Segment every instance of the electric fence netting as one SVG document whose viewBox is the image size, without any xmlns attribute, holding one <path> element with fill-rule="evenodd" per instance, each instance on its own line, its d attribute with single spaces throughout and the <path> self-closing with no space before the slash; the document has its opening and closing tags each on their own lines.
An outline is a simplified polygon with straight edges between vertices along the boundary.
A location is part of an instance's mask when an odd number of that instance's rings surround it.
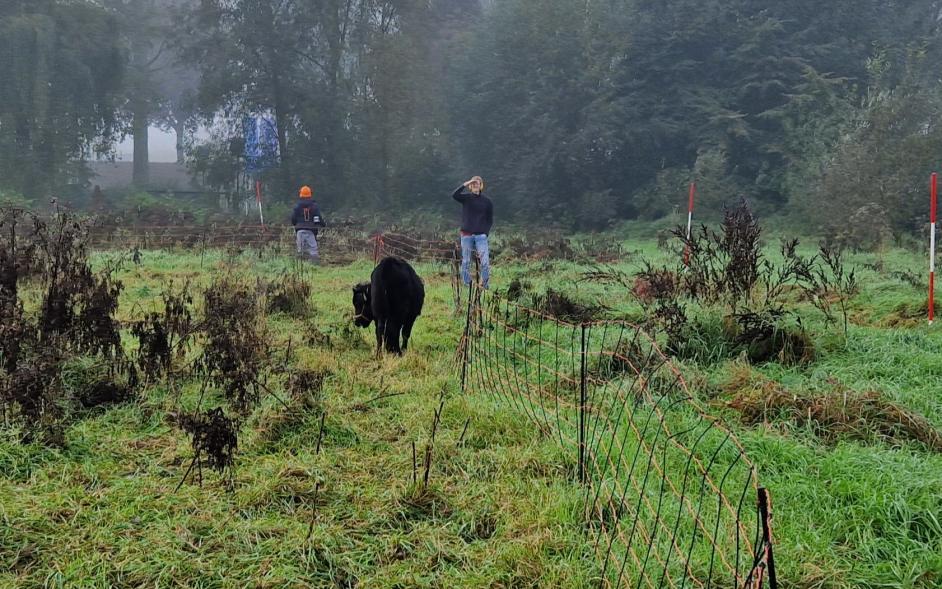
<svg viewBox="0 0 942 589">
<path fill-rule="evenodd" d="M 378 262 L 382 258 L 389 255 L 399 257 L 408 261 L 432 263 L 446 266 L 450 278 L 456 314 L 460 309 L 461 305 L 462 284 L 460 275 L 461 253 L 457 242 L 444 239 L 421 239 L 398 233 L 381 233 L 372 237 L 374 262 Z"/>
<path fill-rule="evenodd" d="M 97 250 L 120 249 L 173 249 L 186 250 L 236 248 L 267 250 L 277 255 L 289 254 L 295 249 L 295 235 L 293 229 L 274 225 L 183 225 L 105 226 L 90 224 L 88 228 L 88 245 Z M 410 261 L 447 264 L 453 267 L 456 276 L 460 258 L 457 242 L 442 239 L 419 239 L 403 234 L 382 232 L 370 234 L 364 229 L 356 226 L 343 226 L 320 228 L 317 239 L 325 253 L 343 262 L 372 255 L 375 263 L 385 256 L 396 256 Z"/>
<path fill-rule="evenodd" d="M 248 249 L 262 257 L 266 254 L 276 256 L 291 255 L 295 250 L 295 235 L 293 229 L 271 225 L 194 225 L 104 226 L 91 224 L 88 228 L 87 244 L 95 250 L 117 250 L 121 249 L 203 251 L 217 249 L 240 252 Z M 318 236 L 322 260 L 330 264 L 345 264 L 372 256 L 374 263 L 387 256 L 394 256 L 416 263 L 425 263 L 442 266 L 450 280 L 456 313 L 461 306 L 460 250 L 456 241 L 444 239 L 422 239 L 399 233 L 383 232 L 370 234 L 361 227 L 343 225 L 319 229 Z"/>
<path fill-rule="evenodd" d="M 90 225 L 88 229 L 88 242 L 90 247 L 101 250 L 114 249 L 168 249 L 191 250 L 229 248 L 239 248 L 265 250 L 277 255 L 292 253 L 295 247 L 295 235 L 292 229 L 279 226 L 245 225 L 182 225 L 123 227 Z M 330 227 L 319 230 L 318 241 L 333 254 L 343 256 L 365 257 L 369 255 L 370 245 L 366 232 L 352 227 Z"/>
<path fill-rule="evenodd" d="M 608 321 L 573 324 L 520 305 L 504 297 L 474 287 L 468 297 L 466 329 L 460 352 L 462 386 L 465 391 L 489 395 L 528 418 L 544 435 L 554 438 L 573 459 L 584 494 L 584 515 L 588 539 L 598 556 L 600 587 L 752 588 L 776 586 L 767 493 L 758 485 L 756 470 L 733 433 L 703 411 L 690 394 L 681 374 L 643 330 L 626 322 Z"/>
</svg>

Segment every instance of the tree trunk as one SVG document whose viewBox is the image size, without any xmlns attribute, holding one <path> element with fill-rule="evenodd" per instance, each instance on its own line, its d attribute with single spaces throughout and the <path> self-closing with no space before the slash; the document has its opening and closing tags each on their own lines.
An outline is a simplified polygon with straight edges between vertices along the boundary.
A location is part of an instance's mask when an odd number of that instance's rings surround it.
<svg viewBox="0 0 942 589">
<path fill-rule="evenodd" d="M 176 160 L 178 164 L 184 164 L 186 155 L 185 150 L 185 134 L 186 130 L 184 121 L 182 117 L 176 117 L 174 121 L 174 128 L 176 139 Z"/>
<path fill-rule="evenodd" d="M 272 76 L 273 104 L 280 160 L 280 172 L 279 177 L 281 186 L 277 189 L 284 195 L 291 195 L 293 187 L 290 185 L 293 180 L 291 170 L 291 161 L 287 146 L 287 110 L 284 104 L 280 77 L 276 73 Z M 272 64 L 273 70 L 274 71 L 275 64 Z"/>
<path fill-rule="evenodd" d="M 361 19 L 368 19 L 371 11 L 362 6 L 360 10 L 355 10 L 353 0 L 335 0 L 328 9 L 326 17 L 328 34 L 326 40 L 328 47 L 327 70 L 327 96 L 323 111 L 325 120 L 323 133 L 324 149 L 322 156 L 331 184 L 331 191 L 336 195 L 345 194 L 347 179 L 341 164 L 343 156 L 344 108 L 341 104 L 342 65 L 347 44 L 347 39 L 350 29 L 355 26 L 354 13 Z M 356 25 L 358 30 L 365 30 L 364 21 Z"/>
<path fill-rule="evenodd" d="M 390 141 L 389 118 L 388 110 L 385 105 L 380 105 L 381 119 L 381 132 L 380 143 L 381 151 L 380 156 L 382 168 L 381 173 L 381 181 L 380 206 L 385 210 L 390 210 L 390 177 L 389 145 Z"/>
<path fill-rule="evenodd" d="M 136 103 L 133 107 L 132 124 L 133 146 L 133 184 L 140 188 L 147 188 L 150 182 L 149 173 L 149 150 L 148 143 L 149 123 L 146 107 L 141 103 Z"/>
</svg>

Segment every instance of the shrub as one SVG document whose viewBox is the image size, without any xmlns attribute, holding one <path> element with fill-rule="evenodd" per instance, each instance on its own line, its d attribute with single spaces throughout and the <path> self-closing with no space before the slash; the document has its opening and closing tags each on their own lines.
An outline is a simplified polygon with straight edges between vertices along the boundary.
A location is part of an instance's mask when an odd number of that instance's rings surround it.
<svg viewBox="0 0 942 589">
<path fill-rule="evenodd" d="M 149 379 L 155 379 L 170 371 L 174 357 L 183 357 L 187 351 L 188 345 L 194 330 L 191 308 L 193 301 L 187 284 L 179 292 L 175 292 L 172 283 L 160 294 L 164 304 L 163 313 L 154 312 L 146 314 L 144 319 L 135 323 L 131 329 L 133 335 L 138 338 L 139 346 L 137 357 L 138 367 Z"/>
<path fill-rule="evenodd" d="M 270 339 L 262 324 L 255 292 L 244 283 L 228 278 L 219 278 L 204 292 L 204 310 L 203 331 L 205 336 L 204 351 L 199 367 L 212 384 L 221 388 L 224 395 L 236 411 L 245 414 L 256 404 L 261 395 L 261 378 L 269 357 Z"/>
<path fill-rule="evenodd" d="M 194 456 L 190 465 L 180 484 L 184 482 L 195 465 L 198 469 L 199 480 L 202 485 L 202 465 L 204 457 L 208 466 L 225 477 L 228 485 L 232 485 L 232 471 L 234 464 L 234 457 L 238 447 L 238 437 L 239 423 L 236 419 L 226 416 L 221 408 L 217 407 L 209 410 L 179 415 L 176 420 L 178 426 L 190 436 Z"/>
<path fill-rule="evenodd" d="M 62 378 L 71 375 L 66 368 L 73 357 L 86 355 L 107 368 L 107 376 L 73 390 L 84 405 L 130 397 L 137 383 L 137 372 L 124 358 L 119 326 L 115 316 L 122 285 L 112 278 L 113 266 L 94 274 L 89 264 L 84 227 L 72 215 L 60 214 L 50 223 L 18 210 L 0 210 L 0 356 L 3 362 L 0 377 L 0 407 L 22 425 L 26 439 L 39 439 L 52 444 L 64 443 L 63 429 L 68 397 Z M 33 278 L 39 287 L 40 308 L 26 313 L 20 290 L 21 282 Z"/>
<path fill-rule="evenodd" d="M 299 273 L 286 273 L 270 287 L 268 294 L 267 309 L 270 313 L 279 312 L 298 317 L 303 317 L 309 314 L 312 310 L 310 299 L 312 288 L 309 282 Z"/>
</svg>

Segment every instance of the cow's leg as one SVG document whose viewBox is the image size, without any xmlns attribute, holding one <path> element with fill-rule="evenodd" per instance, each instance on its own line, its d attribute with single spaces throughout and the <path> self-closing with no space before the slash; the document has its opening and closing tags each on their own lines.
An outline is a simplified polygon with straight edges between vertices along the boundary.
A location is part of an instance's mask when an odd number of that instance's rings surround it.
<svg viewBox="0 0 942 589">
<path fill-rule="evenodd" d="M 391 319 L 386 321 L 385 338 L 385 348 L 388 353 L 393 353 L 401 355 L 401 350 L 399 340 L 402 327 L 398 321 Z"/>
<path fill-rule="evenodd" d="M 407 319 L 402 328 L 402 351 L 405 352 L 408 347 L 408 343 L 415 320 L 415 318 Z"/>
<path fill-rule="evenodd" d="M 375 322 L 376 346 L 376 357 L 380 356 L 382 349 L 382 345 L 384 341 L 384 335 L 386 327 L 386 321 L 377 319 Z"/>
</svg>

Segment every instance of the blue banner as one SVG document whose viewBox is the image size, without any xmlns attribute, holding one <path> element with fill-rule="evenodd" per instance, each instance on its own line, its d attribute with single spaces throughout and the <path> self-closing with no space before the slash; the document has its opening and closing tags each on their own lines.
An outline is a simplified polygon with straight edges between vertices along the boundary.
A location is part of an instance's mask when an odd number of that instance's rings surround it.
<svg viewBox="0 0 942 589">
<path fill-rule="evenodd" d="M 246 172 L 252 175 L 256 175 L 278 164 L 279 152 L 277 128 L 274 118 L 267 115 L 247 116 L 243 118 L 243 129 L 245 144 L 244 153 L 246 164 Z"/>
</svg>

